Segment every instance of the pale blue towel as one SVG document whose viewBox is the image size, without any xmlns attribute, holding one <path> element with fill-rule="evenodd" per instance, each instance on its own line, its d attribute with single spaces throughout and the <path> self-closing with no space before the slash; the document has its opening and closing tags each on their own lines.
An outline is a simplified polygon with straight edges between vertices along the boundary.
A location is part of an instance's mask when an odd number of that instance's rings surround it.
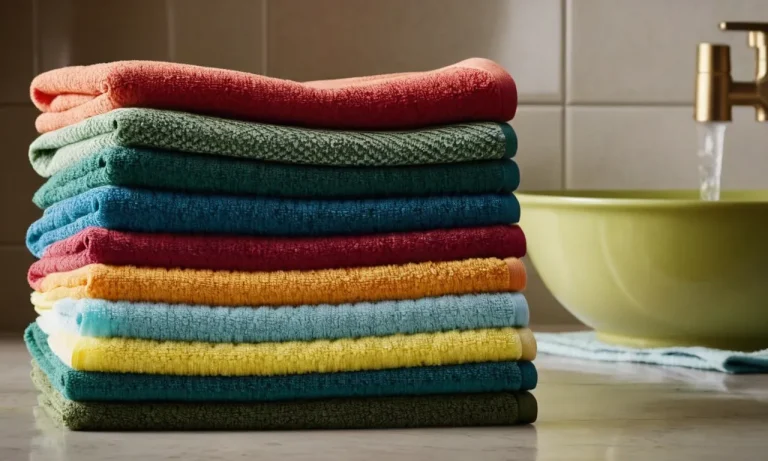
<svg viewBox="0 0 768 461">
<path fill-rule="evenodd" d="M 723 372 L 735 374 L 752 373 L 768 373 L 768 349 L 754 352 L 739 352 L 697 347 L 652 348 L 640 349 L 606 344 L 598 340 L 594 332 L 570 332 L 568 333 L 535 333 L 538 352 L 581 359 L 611 362 L 632 362 L 657 365 L 682 367 Z"/>
<path fill-rule="evenodd" d="M 333 305 L 318 305 L 271 307 L 231 307 L 167 304 L 114 302 L 98 299 L 63 299 L 56 302 L 52 312 L 43 316 L 46 322 L 52 322 L 69 331 L 85 336 L 142 338 L 146 339 L 215 342 L 269 342 L 342 338 L 485 328 L 524 327 L 528 325 L 529 311 L 524 295 L 520 293 L 500 293 L 436 297 L 411 300 Z"/>
</svg>

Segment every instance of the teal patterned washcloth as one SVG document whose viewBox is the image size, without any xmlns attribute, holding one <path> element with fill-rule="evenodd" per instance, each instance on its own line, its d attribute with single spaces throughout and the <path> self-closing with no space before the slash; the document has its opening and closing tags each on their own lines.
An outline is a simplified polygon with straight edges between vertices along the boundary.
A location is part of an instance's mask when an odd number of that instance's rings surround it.
<svg viewBox="0 0 768 461">
<path fill-rule="evenodd" d="M 682 367 L 736 374 L 755 373 L 768 373 L 768 349 L 754 352 L 740 352 L 698 347 L 642 348 L 633 348 L 606 344 L 598 340 L 594 332 L 571 332 L 567 333 L 535 333 L 539 353 L 557 355 L 580 359 L 611 362 L 631 362 L 665 366 Z"/>
<path fill-rule="evenodd" d="M 190 153 L 209 154 L 299 164 L 338 166 L 396 166 L 449 163 L 510 158 L 515 154 L 517 147 L 516 135 L 508 124 L 495 122 L 458 124 L 406 131 L 339 131 L 264 124 L 152 109 L 131 108 L 115 110 L 39 136 L 30 146 L 29 155 L 33 167 L 38 174 L 48 177 L 106 148 L 119 146 L 155 148 Z"/>
<path fill-rule="evenodd" d="M 415 300 L 386 301 L 371 303 L 269 307 L 232 307 L 150 303 L 113 302 L 100 299 L 63 299 L 56 302 L 51 311 L 43 312 L 40 320 L 81 336 L 137 338 L 159 340 L 241 343 L 301 341 L 444 331 L 528 326 L 528 307 L 523 293 L 493 293 L 456 296 L 427 297 Z"/>
</svg>

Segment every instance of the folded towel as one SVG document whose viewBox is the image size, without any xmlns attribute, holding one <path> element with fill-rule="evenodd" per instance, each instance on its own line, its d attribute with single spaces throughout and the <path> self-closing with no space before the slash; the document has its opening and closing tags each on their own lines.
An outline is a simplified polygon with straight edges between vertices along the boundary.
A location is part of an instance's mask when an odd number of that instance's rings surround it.
<svg viewBox="0 0 768 461">
<path fill-rule="evenodd" d="M 537 415 L 537 402 L 529 392 L 512 393 L 508 392 L 494 393 L 352 398 L 275 402 L 229 403 L 135 403 L 77 402 L 66 399 L 54 389 L 45 374 L 35 369 L 32 373 L 33 384 L 41 392 L 37 401 L 55 423 L 73 430 L 119 431 L 138 430 L 279 430 L 395 428 L 445 426 L 481 426 L 526 424 L 535 422 Z"/>
<path fill-rule="evenodd" d="M 55 203 L 100 186 L 111 185 L 152 189 L 220 194 L 238 194 L 301 198 L 350 198 L 501 193 L 511 192 L 518 187 L 520 178 L 518 166 L 511 160 L 503 160 L 403 167 L 370 168 L 360 167 L 329 167 L 254 161 L 206 155 L 186 155 L 158 150 L 117 147 L 110 147 L 80 161 L 53 176 L 34 195 L 33 202 L 42 209 Z"/>
<path fill-rule="evenodd" d="M 175 151 L 302 164 L 337 166 L 388 166 L 447 163 L 511 158 L 516 151 L 517 142 L 514 130 L 507 123 L 481 122 L 434 127 L 408 131 L 336 131 L 238 121 L 178 112 L 149 109 L 119 109 L 40 136 L 30 145 L 29 157 L 34 169 L 42 176 L 50 176 L 108 147 L 124 146 L 157 148 Z"/>
<path fill-rule="evenodd" d="M 526 274 L 522 261 L 513 258 L 505 259 L 488 258 L 457 261 L 309 271 L 238 272 L 183 269 L 138 268 L 133 266 L 110 266 L 94 264 L 69 272 L 53 273 L 45 277 L 32 297 L 33 305 L 47 307 L 57 300 L 64 298 L 98 298 L 115 301 L 160 302 L 232 306 L 247 305 L 251 306 L 270 305 L 334 304 L 373 301 L 412 299 L 434 296 L 511 291 L 521 291 L 525 288 Z"/>
<path fill-rule="evenodd" d="M 331 398 L 492 392 L 515 391 L 535 389 L 537 382 L 537 372 L 532 362 L 506 361 L 368 371 L 267 376 L 227 377 L 187 376 L 84 372 L 71 369 L 58 359 L 48 346 L 46 334 L 34 323 L 25 330 L 25 342 L 36 364 L 48 376 L 53 387 L 67 399 L 78 401 L 230 401 L 274 401 Z"/>
<path fill-rule="evenodd" d="M 262 376 L 388 369 L 393 368 L 518 360 L 531 362 L 536 356 L 535 340 L 530 330 L 509 328 L 471 330 L 328 340 L 252 343 L 223 343 L 158 341 L 139 339 L 82 337 L 38 323 L 48 335 L 48 345 L 55 355 L 68 366 L 79 371 L 208 376 Z"/>
<path fill-rule="evenodd" d="M 31 87 L 31 99 L 43 113 L 37 118 L 36 127 L 41 132 L 53 130 L 92 116 L 123 107 L 149 107 L 202 113 L 283 124 L 359 129 L 364 128 L 404 128 L 473 120 L 507 121 L 514 117 L 517 105 L 517 93 L 514 81 L 499 65 L 487 59 L 473 58 L 436 70 L 302 83 L 240 72 L 165 62 L 127 61 L 64 68 L 42 73 L 33 80 Z"/>
<path fill-rule="evenodd" d="M 163 340 L 243 343 L 301 341 L 444 331 L 527 326 L 529 317 L 527 303 L 522 293 L 499 293 L 495 294 L 432 297 L 409 300 L 333 305 L 316 305 L 269 307 L 224 307 L 195 305 L 113 302 L 97 299 L 63 299 L 55 302 L 52 309 L 41 309 L 40 314 L 58 328 L 80 336 L 137 338 Z"/>
<path fill-rule="evenodd" d="M 144 232 L 211 233 L 250 235 L 299 236 L 348 235 L 517 223 L 520 212 L 519 204 L 513 195 L 480 195 L 353 200 L 305 200 L 255 197 L 202 195 L 129 189 L 111 186 L 103 186 L 60 202 L 46 210 L 41 218 L 30 226 L 27 233 L 27 246 L 34 255 L 41 257 L 46 247 L 55 242 L 69 237 L 88 227 L 94 226 L 112 229 Z"/>
<path fill-rule="evenodd" d="M 566 333 L 537 333 L 536 337 L 539 342 L 539 350 L 544 353 L 559 355 L 582 359 L 612 362 L 632 362 L 656 365 L 691 368 L 717 371 L 736 374 L 751 373 L 768 373 L 768 349 L 754 352 L 740 352 L 697 347 L 635 348 L 606 344 L 598 340 L 594 332 L 570 332 Z"/>
<path fill-rule="evenodd" d="M 525 235 L 516 224 L 473 228 L 441 229 L 417 232 L 314 238 L 282 238 L 132 233 L 89 227 L 71 237 L 48 246 L 42 259 L 32 264 L 28 273 L 29 285 L 38 290 L 41 279 L 52 272 L 67 272 L 93 263 L 155 267 L 250 271 L 303 270 L 400 264 L 431 261 L 436 262 L 488 257 L 523 257 L 526 252 Z"/>
</svg>

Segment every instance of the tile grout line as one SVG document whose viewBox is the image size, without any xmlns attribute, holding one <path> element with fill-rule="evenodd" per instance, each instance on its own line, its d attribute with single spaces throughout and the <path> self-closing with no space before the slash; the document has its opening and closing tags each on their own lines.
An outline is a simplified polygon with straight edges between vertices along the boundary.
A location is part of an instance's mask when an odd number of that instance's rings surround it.
<svg viewBox="0 0 768 461">
<path fill-rule="evenodd" d="M 261 49 L 262 53 L 261 58 L 261 69 L 264 76 L 268 76 L 268 55 L 267 57 L 268 49 L 268 22 L 269 24 L 268 15 L 268 0 L 262 0 L 261 7 L 262 12 L 261 27 L 261 40 L 262 38 Z"/>
<path fill-rule="evenodd" d="M 167 49 L 169 61 L 175 62 L 177 53 L 176 26 L 175 5 L 173 4 L 174 0 L 165 0 L 166 12 L 166 21 L 167 41 L 168 49 Z"/>
<path fill-rule="evenodd" d="M 568 14 L 568 0 L 561 0 L 561 80 L 560 84 L 561 88 L 561 112 L 560 116 L 561 122 L 560 132 L 561 138 L 561 164 L 560 187 L 563 190 L 567 188 L 567 176 L 566 172 L 567 166 L 567 157 L 566 153 L 567 145 L 566 141 L 567 131 L 566 105 L 567 99 L 567 77 L 568 73 L 567 69 L 568 61 L 567 57 L 568 53 L 568 28 L 567 24 Z"/>
</svg>

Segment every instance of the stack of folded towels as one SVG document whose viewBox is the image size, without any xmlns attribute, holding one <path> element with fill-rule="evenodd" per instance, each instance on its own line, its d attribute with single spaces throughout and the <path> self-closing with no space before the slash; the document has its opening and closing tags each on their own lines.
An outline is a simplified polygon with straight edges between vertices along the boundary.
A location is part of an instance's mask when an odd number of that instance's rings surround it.
<svg viewBox="0 0 768 461">
<path fill-rule="evenodd" d="M 534 355 L 536 350 L 525 299 L 524 234 L 516 225 L 521 210 L 512 192 L 519 184 L 515 133 L 506 122 L 514 117 L 518 98 L 512 77 L 490 60 L 472 59 L 435 71 L 302 83 L 225 70 L 158 62 L 123 62 L 59 69 L 40 75 L 32 82 L 31 97 L 42 113 L 36 123 L 41 134 L 29 147 L 33 169 L 49 180 L 33 197 L 44 215 L 28 229 L 27 246 L 39 259 L 27 274 L 38 319 L 24 334 L 34 360 L 32 376 L 43 408 L 55 420 L 74 430 L 286 429 L 499 425 L 530 423 L 536 419 Z"/>
</svg>

